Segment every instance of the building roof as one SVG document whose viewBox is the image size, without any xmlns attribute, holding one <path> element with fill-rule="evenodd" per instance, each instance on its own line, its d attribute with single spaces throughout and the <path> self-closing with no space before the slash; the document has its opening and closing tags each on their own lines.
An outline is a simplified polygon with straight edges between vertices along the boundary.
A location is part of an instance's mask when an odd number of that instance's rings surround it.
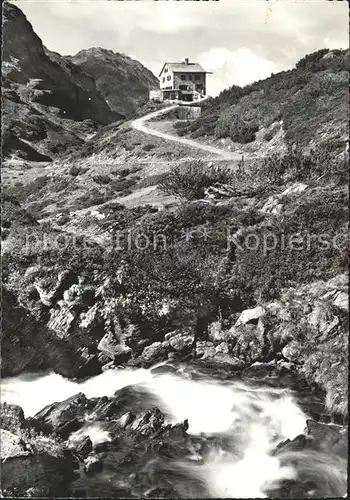
<svg viewBox="0 0 350 500">
<path fill-rule="evenodd" d="M 190 63 L 183 62 L 179 63 L 175 62 L 165 62 L 159 76 L 161 75 L 166 65 L 168 66 L 170 70 L 174 72 L 189 73 L 207 73 L 198 63 L 194 63 L 188 62 Z"/>
</svg>

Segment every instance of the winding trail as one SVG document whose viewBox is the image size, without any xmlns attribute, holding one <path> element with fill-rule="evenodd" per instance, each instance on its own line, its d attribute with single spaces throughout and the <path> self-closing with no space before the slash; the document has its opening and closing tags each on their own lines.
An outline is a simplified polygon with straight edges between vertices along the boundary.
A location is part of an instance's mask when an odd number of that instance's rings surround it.
<svg viewBox="0 0 350 500">
<path fill-rule="evenodd" d="M 151 135 L 175 142 L 216 155 L 220 157 L 224 160 L 232 160 L 236 161 L 241 159 L 241 154 L 222 150 L 218 148 L 200 143 L 194 140 L 188 139 L 162 132 L 145 125 L 150 120 L 167 113 L 179 107 L 180 105 L 176 104 L 148 114 L 133 121 L 131 124 L 134 129 L 142 132 Z"/>
</svg>

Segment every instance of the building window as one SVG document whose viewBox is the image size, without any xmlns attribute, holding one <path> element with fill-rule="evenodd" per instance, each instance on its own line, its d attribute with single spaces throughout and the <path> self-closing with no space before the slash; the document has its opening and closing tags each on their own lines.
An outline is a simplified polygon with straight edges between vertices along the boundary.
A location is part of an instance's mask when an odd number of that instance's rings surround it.
<svg viewBox="0 0 350 500">
<path fill-rule="evenodd" d="M 168 68 L 165 68 L 164 71 L 164 73 L 167 73 L 168 72 Z"/>
<path fill-rule="evenodd" d="M 165 81 L 165 77 L 163 77 L 162 80 L 163 84 Z"/>
<path fill-rule="evenodd" d="M 168 81 L 172 80 L 171 79 L 171 75 L 168 75 L 167 78 Z"/>
<path fill-rule="evenodd" d="M 188 86 L 186 85 L 179 85 L 179 89 L 184 91 L 188 90 Z"/>
<path fill-rule="evenodd" d="M 181 80 L 186 80 L 186 76 L 187 75 L 184 74 L 180 75 Z"/>
<path fill-rule="evenodd" d="M 198 81 L 200 80 L 200 75 L 195 75 L 195 80 Z"/>
</svg>

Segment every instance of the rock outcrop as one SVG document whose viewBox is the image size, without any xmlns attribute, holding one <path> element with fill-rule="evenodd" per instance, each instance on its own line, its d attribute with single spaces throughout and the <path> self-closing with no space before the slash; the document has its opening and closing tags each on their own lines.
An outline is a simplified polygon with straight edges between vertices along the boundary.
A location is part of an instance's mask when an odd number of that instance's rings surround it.
<svg viewBox="0 0 350 500">
<path fill-rule="evenodd" d="M 72 496 L 97 496 L 103 492 L 109 496 L 125 496 L 128 492 L 140 497 L 152 496 L 151 491 L 157 496 L 175 496 L 183 481 L 189 487 L 194 487 L 204 495 L 203 487 L 195 479 L 189 480 L 187 476 L 174 466 L 174 460 L 187 460 L 191 463 L 190 457 L 195 453 L 199 456 L 205 456 L 210 450 L 210 440 L 194 437 L 188 434 L 189 424 L 187 420 L 174 424 L 167 422 L 167 416 L 157 406 L 153 395 L 140 392 L 139 388 L 128 387 L 117 392 L 110 398 L 104 397 L 88 399 L 82 394 L 78 394 L 65 401 L 48 406 L 30 420 L 30 424 L 38 429 L 42 429 L 50 435 L 54 432 L 62 436 L 63 428 L 68 449 L 79 458 L 81 475 L 71 484 Z M 103 437 L 92 443 L 88 435 L 90 425 Z M 76 432 L 78 420 L 80 427 L 79 436 Z"/>
<path fill-rule="evenodd" d="M 1 406 L 1 444 L 0 448 L 1 468 L 1 494 L 5 497 L 24 497 L 33 496 L 44 497 L 69 496 L 70 492 L 69 486 L 72 480 L 76 478 L 77 462 L 72 453 L 65 449 L 64 443 L 51 436 L 44 436 L 37 433 L 24 418 L 22 409 L 14 405 L 6 405 L 4 402 Z"/>
</svg>

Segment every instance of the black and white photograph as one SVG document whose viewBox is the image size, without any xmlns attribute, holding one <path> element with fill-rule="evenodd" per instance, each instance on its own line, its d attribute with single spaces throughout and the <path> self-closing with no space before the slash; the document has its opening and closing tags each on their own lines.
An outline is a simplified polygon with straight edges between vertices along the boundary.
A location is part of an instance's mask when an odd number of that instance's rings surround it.
<svg viewBox="0 0 350 500">
<path fill-rule="evenodd" d="M 348 498 L 348 386 L 349 286 L 348 260 L 349 186 L 349 14 L 347 1 L 321 0 L 13 0 L 2 3 L 1 279 L 0 496 L 4 498 L 223 499 Z"/>
</svg>

